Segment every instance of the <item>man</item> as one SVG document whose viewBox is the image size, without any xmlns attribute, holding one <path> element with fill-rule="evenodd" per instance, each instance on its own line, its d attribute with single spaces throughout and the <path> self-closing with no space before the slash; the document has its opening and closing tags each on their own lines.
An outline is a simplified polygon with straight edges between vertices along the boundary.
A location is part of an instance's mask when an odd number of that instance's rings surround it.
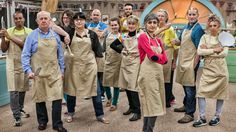
<svg viewBox="0 0 236 132">
<path fill-rule="evenodd" d="M 184 89 L 185 95 L 183 103 L 184 105 L 183 107 L 174 109 L 175 112 L 185 112 L 185 116 L 179 120 L 178 119 L 178 123 L 186 123 L 190 122 L 194 120 L 194 113 L 196 109 L 196 97 L 195 99 L 196 91 L 196 76 L 199 65 L 199 57 L 197 54 L 197 49 L 201 37 L 204 33 L 204 31 L 198 22 L 198 15 L 199 17 L 198 9 L 193 7 L 189 9 L 187 13 L 188 23 L 184 28 L 184 29 L 179 39 L 180 40 L 174 40 L 176 44 L 180 44 L 180 48 L 178 57 L 178 62 L 176 72 L 176 82 L 182 84 Z"/>
<path fill-rule="evenodd" d="M 100 10 L 96 9 L 95 8 L 92 12 L 91 17 L 92 21 L 91 22 L 86 24 L 87 28 L 94 31 L 98 36 L 99 38 L 100 44 L 103 44 L 105 34 L 106 34 L 108 26 L 105 23 L 101 22 L 101 14 Z M 100 87 L 102 101 L 105 101 L 105 94 L 104 96 L 105 91 L 102 84 L 103 77 L 103 73 L 105 57 L 101 58 L 97 58 L 98 72 L 98 80 Z"/>
<path fill-rule="evenodd" d="M 21 66 L 21 59 L 22 47 L 23 49 L 25 39 L 30 32 L 32 32 L 33 31 L 29 28 L 24 27 L 24 24 L 25 20 L 21 11 L 16 11 L 13 15 L 15 26 L 8 29 L 2 29 L 1 32 L 1 36 L 2 40 L 1 44 L 1 48 L 3 52 L 7 52 L 6 58 L 7 76 L 8 91 L 10 92 L 10 106 L 15 120 L 14 122 L 14 126 L 20 126 L 22 125 L 21 121 L 21 117 L 27 118 L 31 116 L 23 110 L 24 106 L 24 100 L 26 92 L 27 91 L 29 90 L 28 80 L 26 75 L 24 73 Z"/>
<path fill-rule="evenodd" d="M 33 84 L 32 88 L 34 91 L 33 95 L 33 99 L 36 103 L 36 111 L 38 123 L 39 123 L 38 130 L 45 130 L 47 126 L 48 120 L 47 110 L 45 101 L 52 101 L 52 123 L 53 129 L 59 132 L 68 132 L 63 126 L 61 119 L 61 111 L 62 107 L 61 106 L 63 94 L 63 82 L 62 80 L 64 72 L 64 65 L 63 52 L 61 42 L 59 36 L 53 31 L 49 28 L 51 19 L 50 12 L 42 11 L 37 14 L 37 18 L 36 20 L 38 24 L 38 28 L 33 31 L 26 39 L 22 54 L 22 62 L 23 70 L 27 73 L 29 78 L 33 80 Z"/>
<path fill-rule="evenodd" d="M 121 31 L 122 33 L 127 32 L 128 32 L 127 21 L 126 19 L 131 15 L 132 15 L 133 11 L 133 5 L 131 3 L 127 3 L 126 5 L 125 3 L 124 10 L 124 17 L 120 19 L 121 25 Z"/>
</svg>

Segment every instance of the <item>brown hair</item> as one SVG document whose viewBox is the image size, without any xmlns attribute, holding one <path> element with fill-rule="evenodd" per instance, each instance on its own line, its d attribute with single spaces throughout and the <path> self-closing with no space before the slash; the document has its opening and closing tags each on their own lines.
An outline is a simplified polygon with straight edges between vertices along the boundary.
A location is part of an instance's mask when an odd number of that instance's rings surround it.
<svg viewBox="0 0 236 132">
<path fill-rule="evenodd" d="M 120 20 L 118 17 L 112 17 L 114 18 L 110 18 L 109 23 L 110 26 L 111 22 L 112 21 L 116 21 L 118 23 L 119 27 L 119 33 L 121 31 L 121 27 Z"/>
<path fill-rule="evenodd" d="M 61 22 L 63 27 L 64 26 L 63 19 L 64 14 L 65 14 L 69 17 L 70 21 L 70 25 L 74 26 L 72 25 L 74 25 L 73 19 L 74 13 L 72 10 L 66 10 L 62 13 L 61 18 Z"/>
<path fill-rule="evenodd" d="M 217 16 L 215 15 L 217 14 L 210 14 L 207 21 L 207 29 L 208 29 L 211 22 L 218 22 L 219 24 L 219 28 L 221 24 L 220 18 Z"/>
</svg>

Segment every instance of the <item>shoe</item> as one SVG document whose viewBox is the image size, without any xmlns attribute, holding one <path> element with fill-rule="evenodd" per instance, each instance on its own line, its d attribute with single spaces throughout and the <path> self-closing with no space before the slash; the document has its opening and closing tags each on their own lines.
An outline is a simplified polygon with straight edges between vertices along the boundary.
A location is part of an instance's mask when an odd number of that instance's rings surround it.
<svg viewBox="0 0 236 132">
<path fill-rule="evenodd" d="M 175 108 L 174 111 L 175 112 L 185 112 L 185 106 L 183 106 L 179 108 Z"/>
<path fill-rule="evenodd" d="M 199 127 L 207 125 L 207 122 L 205 118 L 200 118 L 200 119 L 196 121 L 193 123 L 193 127 Z"/>
<path fill-rule="evenodd" d="M 108 107 L 112 106 L 111 105 L 111 100 L 109 100 L 107 101 L 105 106 Z"/>
<path fill-rule="evenodd" d="M 220 122 L 220 118 L 218 117 L 214 117 L 214 118 L 210 120 L 209 125 L 211 126 L 215 126 L 219 124 Z"/>
<path fill-rule="evenodd" d="M 132 113 L 132 111 L 133 110 L 129 109 L 127 111 L 122 114 L 124 115 L 128 115 Z"/>
<path fill-rule="evenodd" d="M 138 121 L 136 120 L 141 119 L 141 114 L 133 113 L 132 117 L 128 120 L 131 121 Z"/>
<path fill-rule="evenodd" d="M 185 114 L 185 116 L 179 120 L 178 119 L 178 123 L 184 124 L 182 123 L 188 123 L 194 120 L 194 117 L 193 117 L 189 115 Z"/>
<path fill-rule="evenodd" d="M 106 97 L 105 96 L 101 96 L 102 103 L 103 102 L 105 102 L 106 101 Z"/>
<path fill-rule="evenodd" d="M 108 120 L 103 117 L 101 118 L 97 118 L 98 121 L 101 122 L 105 124 L 110 124 L 109 120 Z"/>
<path fill-rule="evenodd" d="M 58 132 L 67 132 L 67 129 L 66 129 L 62 126 L 56 128 L 52 128 Z"/>
<path fill-rule="evenodd" d="M 18 118 L 14 120 L 14 125 L 15 127 L 19 127 L 22 126 L 21 120 L 22 119 Z"/>
<path fill-rule="evenodd" d="M 110 107 L 110 111 L 115 111 L 117 108 L 118 107 L 113 105 Z"/>
<path fill-rule="evenodd" d="M 71 123 L 73 120 L 73 115 L 69 115 L 69 113 L 66 118 L 66 122 L 69 123 Z"/>
<path fill-rule="evenodd" d="M 38 129 L 39 130 L 45 130 L 47 126 L 47 124 L 39 124 Z"/>
<path fill-rule="evenodd" d="M 27 113 L 23 110 L 20 110 L 21 114 L 21 117 L 25 118 L 29 118 L 30 116 L 31 115 Z"/>
</svg>

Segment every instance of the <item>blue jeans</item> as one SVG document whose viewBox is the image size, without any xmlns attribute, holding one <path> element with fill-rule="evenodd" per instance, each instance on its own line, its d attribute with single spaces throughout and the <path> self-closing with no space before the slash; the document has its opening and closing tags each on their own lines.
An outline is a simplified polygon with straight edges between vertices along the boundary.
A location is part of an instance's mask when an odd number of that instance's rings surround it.
<svg viewBox="0 0 236 132">
<path fill-rule="evenodd" d="M 185 95 L 183 103 L 185 107 L 186 114 L 191 116 L 193 117 L 196 110 L 196 97 L 195 99 L 196 93 L 196 86 L 183 86 L 184 88 Z"/>
<path fill-rule="evenodd" d="M 101 96 L 101 91 L 100 86 L 98 80 L 97 82 L 97 96 L 93 96 L 92 99 L 95 112 L 96 117 L 98 118 L 102 118 L 104 116 L 103 107 Z"/>
<path fill-rule="evenodd" d="M 92 99 L 93 105 L 95 112 L 96 117 L 98 118 L 102 118 L 104 116 L 103 107 L 102 101 L 101 98 L 101 89 L 100 91 L 98 80 L 97 82 L 97 96 L 93 96 Z M 76 97 L 77 96 L 73 96 L 67 95 L 67 105 L 68 113 L 72 115 L 73 115 L 75 111 Z"/>
</svg>

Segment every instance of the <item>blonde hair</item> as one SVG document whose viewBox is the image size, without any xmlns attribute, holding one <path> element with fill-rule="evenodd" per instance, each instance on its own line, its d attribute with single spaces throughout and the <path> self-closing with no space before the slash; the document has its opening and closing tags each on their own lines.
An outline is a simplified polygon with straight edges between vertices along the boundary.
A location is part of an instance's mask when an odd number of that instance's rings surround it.
<svg viewBox="0 0 236 132">
<path fill-rule="evenodd" d="M 127 19 L 127 23 L 134 23 L 139 24 L 139 18 L 138 17 L 134 15 L 130 15 Z"/>
<path fill-rule="evenodd" d="M 163 9 L 159 9 L 158 12 L 163 13 L 165 15 L 166 21 L 165 22 L 167 23 L 169 19 L 169 16 L 167 11 Z"/>
</svg>

